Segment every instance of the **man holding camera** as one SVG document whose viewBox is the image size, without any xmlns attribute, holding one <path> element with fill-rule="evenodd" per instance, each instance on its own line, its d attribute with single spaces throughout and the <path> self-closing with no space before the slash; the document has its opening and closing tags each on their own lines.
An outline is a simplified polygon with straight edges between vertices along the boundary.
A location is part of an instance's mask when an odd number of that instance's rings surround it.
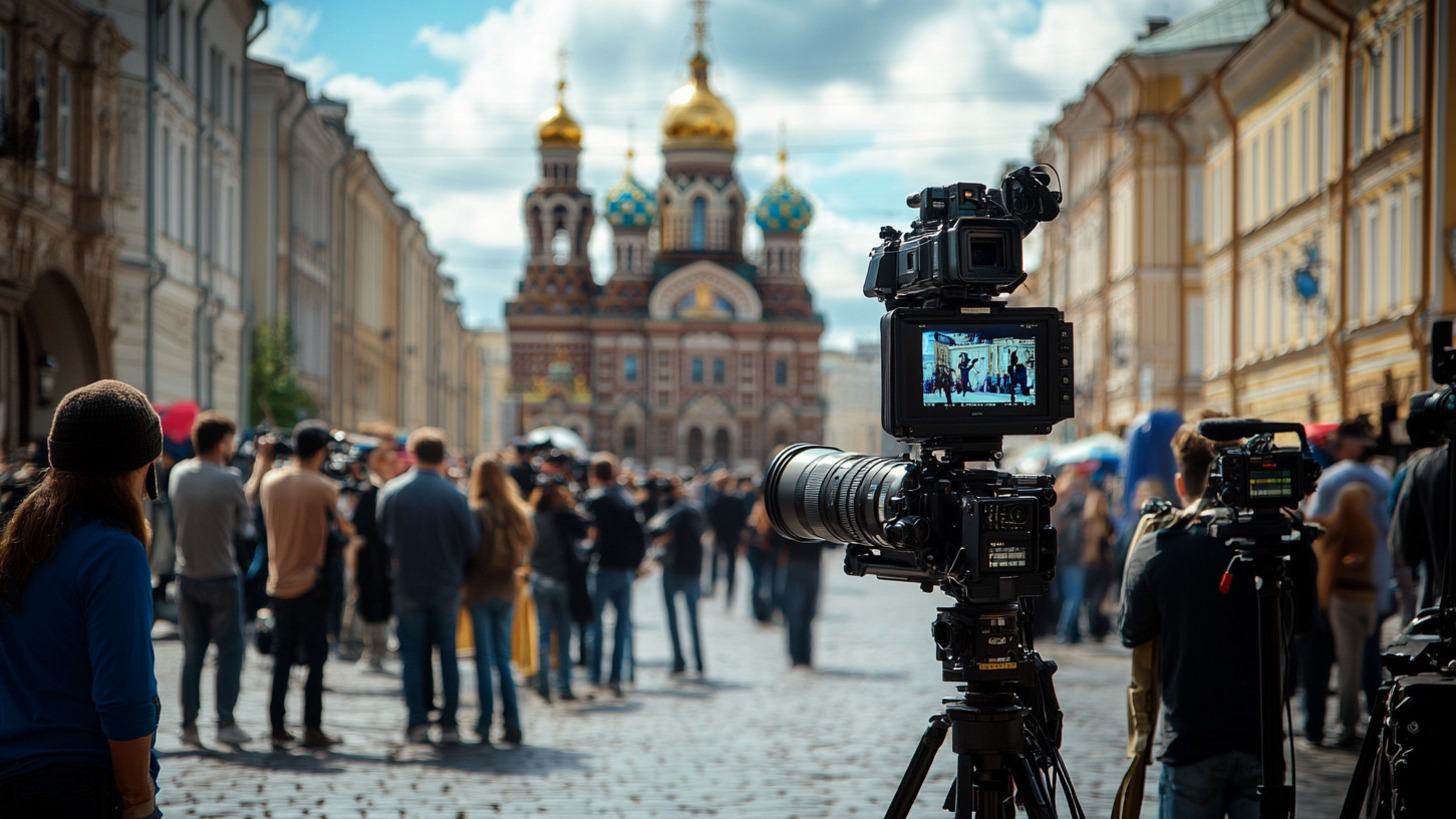
<svg viewBox="0 0 1456 819">
<path fill-rule="evenodd" d="M 1259 787 L 1262 783 L 1259 700 L 1260 672 L 1257 599 L 1253 570 L 1248 562 L 1234 560 L 1235 549 L 1210 534 L 1204 496 L 1217 447 L 1190 423 L 1180 429 L 1171 442 L 1178 468 L 1175 487 L 1185 507 L 1173 525 L 1142 538 L 1130 552 L 1125 578 L 1121 628 L 1123 644 L 1133 648 L 1157 639 L 1160 649 L 1155 669 L 1162 696 L 1162 776 L 1159 786 L 1159 819 L 1256 819 L 1260 812 Z M 1313 584 L 1313 560 L 1305 544 L 1288 563 L 1296 589 L 1296 610 L 1309 599 L 1300 593 Z M 1221 591 L 1221 579 L 1226 572 L 1232 576 L 1227 593 Z"/>
</svg>

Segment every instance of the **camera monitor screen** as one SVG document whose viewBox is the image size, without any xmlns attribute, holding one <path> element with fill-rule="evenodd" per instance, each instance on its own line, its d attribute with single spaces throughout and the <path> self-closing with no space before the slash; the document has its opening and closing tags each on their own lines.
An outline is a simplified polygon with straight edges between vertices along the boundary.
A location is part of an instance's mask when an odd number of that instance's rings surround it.
<svg viewBox="0 0 1456 819">
<path fill-rule="evenodd" d="M 1279 499 L 1290 499 L 1295 497 L 1295 473 L 1289 466 L 1275 462 L 1262 462 L 1251 466 L 1248 479 L 1248 497 L 1251 503 L 1262 500 Z"/>
<path fill-rule="evenodd" d="M 1035 405 L 1038 392 L 1036 360 L 1038 325 L 1034 324 L 990 324 L 971 328 L 951 326 L 921 326 L 920 331 L 921 368 L 920 402 L 923 409 L 940 408 L 953 411 L 957 407 L 977 407 Z"/>
</svg>

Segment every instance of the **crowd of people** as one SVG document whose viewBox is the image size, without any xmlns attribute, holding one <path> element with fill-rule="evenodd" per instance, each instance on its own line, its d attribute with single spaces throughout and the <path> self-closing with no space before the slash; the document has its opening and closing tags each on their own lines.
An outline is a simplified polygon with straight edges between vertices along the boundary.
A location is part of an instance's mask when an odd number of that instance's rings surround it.
<svg viewBox="0 0 1456 819">
<path fill-rule="evenodd" d="M 472 731 L 480 742 L 522 743 L 524 734 L 516 687 L 523 678 L 545 702 L 629 696 L 638 673 L 632 619 L 634 590 L 660 582 L 674 677 L 705 677 L 709 664 L 698 612 L 705 596 L 734 607 L 740 558 L 750 567 L 750 614 L 763 624 L 784 623 L 791 666 L 810 666 L 821 554 L 827 544 L 792 544 L 771 531 L 752 479 L 715 467 L 698 474 L 637 473 L 604 451 L 583 460 L 549 446 L 520 444 L 501 456 L 452 457 L 442 431 L 425 427 L 398 438 L 389 430 L 350 448 L 323 422 L 301 421 L 288 436 L 253 436 L 241 456 L 238 424 L 213 410 L 197 414 L 186 443 L 164 440 L 155 410 L 139 392 L 120 382 L 100 382 L 72 393 L 58 406 L 52 434 L 0 469 L 0 500 L 7 523 L 0 551 L 0 704 L 30 717 L 0 727 L 0 798 L 44 800 L 50 815 L 68 815 L 54 798 L 61 783 L 91 783 L 74 795 L 75 815 L 91 816 L 102 801 L 120 805 L 124 816 L 151 816 L 157 764 L 150 748 L 165 709 L 157 699 L 150 631 L 159 612 L 175 618 L 183 656 L 176 722 L 183 745 L 204 748 L 201 690 L 208 652 L 215 649 L 215 743 L 233 749 L 254 741 L 235 715 L 249 642 L 273 660 L 267 741 L 275 748 L 329 749 L 340 740 L 324 730 L 325 668 L 330 659 L 355 661 L 363 672 L 399 676 L 405 741 L 460 744 L 460 645 L 473 652 L 479 705 Z M 285 709 L 295 666 L 303 666 L 303 714 L 291 720 Z"/>
</svg>

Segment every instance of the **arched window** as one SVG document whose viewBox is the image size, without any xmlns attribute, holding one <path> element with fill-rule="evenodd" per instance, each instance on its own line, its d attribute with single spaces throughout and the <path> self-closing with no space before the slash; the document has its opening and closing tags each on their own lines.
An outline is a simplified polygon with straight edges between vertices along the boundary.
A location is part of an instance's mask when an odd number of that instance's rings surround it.
<svg viewBox="0 0 1456 819">
<path fill-rule="evenodd" d="M 727 465 L 730 457 L 730 442 L 729 433 L 726 428 L 720 428 L 714 433 L 713 444 L 713 460 L 722 464 Z"/>
<path fill-rule="evenodd" d="M 773 438 L 773 446 L 776 448 L 788 444 L 788 430 L 781 428 L 775 430 Z"/>
<path fill-rule="evenodd" d="M 626 248 L 626 257 L 624 269 L 630 271 L 634 269 L 634 246 L 629 244 Z"/>
<path fill-rule="evenodd" d="M 698 197 L 693 200 L 690 246 L 692 250 L 701 250 L 705 248 L 706 240 L 706 202 L 702 197 Z"/>
<path fill-rule="evenodd" d="M 628 426 L 623 429 L 622 436 L 622 449 L 621 454 L 623 458 L 629 458 L 633 459 L 637 458 L 637 429 L 633 426 Z"/>
<path fill-rule="evenodd" d="M 564 265 L 569 263 L 571 254 L 571 240 L 568 231 L 563 228 L 558 228 L 553 235 L 552 244 L 552 263 L 558 265 Z"/>
<path fill-rule="evenodd" d="M 701 468 L 704 455 L 704 433 L 699 427 L 692 427 L 689 432 L 687 442 L 687 452 L 686 456 L 687 464 L 695 469 Z"/>
</svg>

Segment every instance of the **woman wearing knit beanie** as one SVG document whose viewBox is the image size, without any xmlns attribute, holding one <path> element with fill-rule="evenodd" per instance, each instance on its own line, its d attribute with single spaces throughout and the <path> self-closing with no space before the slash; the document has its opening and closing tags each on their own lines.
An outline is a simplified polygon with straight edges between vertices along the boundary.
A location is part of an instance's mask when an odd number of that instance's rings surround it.
<svg viewBox="0 0 1456 819">
<path fill-rule="evenodd" d="M 156 492 L 155 462 L 163 446 L 160 421 L 145 395 L 122 382 L 106 380 L 72 391 L 58 404 L 49 437 L 50 471 L 9 520 L 0 536 L 0 715 L 0 812 L 18 816 L 75 817 L 121 816 L 125 819 L 161 816 L 155 805 L 157 762 L 152 747 L 159 713 L 151 638 L 152 604 L 147 549 L 150 535 L 140 500 Z"/>
</svg>

